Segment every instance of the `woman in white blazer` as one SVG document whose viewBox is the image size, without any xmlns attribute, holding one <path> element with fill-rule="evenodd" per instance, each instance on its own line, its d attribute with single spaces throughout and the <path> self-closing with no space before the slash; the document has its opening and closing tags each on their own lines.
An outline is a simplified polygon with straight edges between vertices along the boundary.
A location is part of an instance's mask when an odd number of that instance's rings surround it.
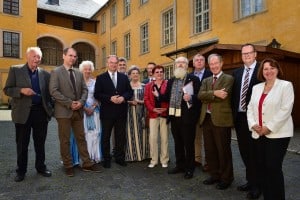
<svg viewBox="0 0 300 200">
<path fill-rule="evenodd" d="M 247 111 L 247 116 L 249 128 L 252 132 L 252 137 L 254 140 L 254 147 L 256 152 L 255 159 L 255 165 L 258 167 L 257 172 L 259 172 L 260 182 L 265 200 L 281 200 L 285 199 L 284 180 L 282 169 L 283 158 L 285 156 L 290 139 L 293 135 L 293 123 L 291 115 L 294 102 L 294 92 L 292 83 L 281 79 L 283 75 L 282 70 L 278 62 L 270 57 L 262 61 L 258 73 L 258 79 L 264 82 L 254 85 L 251 98 Z"/>
</svg>

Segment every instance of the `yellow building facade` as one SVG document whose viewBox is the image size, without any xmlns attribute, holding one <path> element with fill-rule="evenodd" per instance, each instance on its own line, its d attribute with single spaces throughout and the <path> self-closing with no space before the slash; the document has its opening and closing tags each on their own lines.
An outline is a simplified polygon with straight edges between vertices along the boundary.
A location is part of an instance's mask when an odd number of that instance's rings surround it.
<svg viewBox="0 0 300 200">
<path fill-rule="evenodd" d="M 5 5 L 5 0 L 0 0 L 0 104 L 7 103 L 7 97 L 3 94 L 2 90 L 5 83 L 9 66 L 25 63 L 24 53 L 28 46 L 35 46 L 45 39 L 55 40 L 61 49 L 72 46 L 81 47 L 85 45 L 90 50 L 89 55 L 82 56 L 82 58 L 94 60 L 96 68 L 95 76 L 105 70 L 105 59 L 108 54 L 115 54 L 128 58 L 128 66 L 137 65 L 144 68 L 148 62 L 153 61 L 166 67 L 167 77 L 172 75 L 173 60 L 178 56 L 182 55 L 192 59 L 193 55 L 212 44 L 237 44 L 252 43 L 257 45 L 268 46 L 274 38 L 281 44 L 280 49 L 291 52 L 300 52 L 300 42 L 298 38 L 300 31 L 296 24 L 300 19 L 299 11 L 300 5 L 297 0 L 280 0 L 276 1 L 268 0 L 253 1 L 237 0 L 214 1 L 209 0 L 110 0 L 92 17 L 83 18 L 62 12 L 58 13 L 55 9 L 59 8 L 45 10 L 40 8 L 41 2 L 45 3 L 47 1 L 33 0 L 19 0 L 19 7 L 18 14 L 8 14 Z M 19 37 L 19 55 L 14 57 L 5 56 L 3 33 L 16 33 Z M 50 70 L 62 62 L 62 55 L 57 53 L 55 65 L 42 63 L 42 67 Z M 82 22 L 82 30 L 74 30 L 74 19 Z M 46 49 L 43 53 L 45 58 L 51 54 Z M 60 0 L 61 5 L 72 0 Z M 80 54 L 84 54 L 85 47 Z"/>
<path fill-rule="evenodd" d="M 299 40 L 297 38 L 300 33 L 297 23 L 300 19 L 299 11 L 300 5 L 297 0 L 277 1 L 268 0 L 254 1 L 232 0 L 219 1 L 207 0 L 166 0 L 162 1 L 154 0 L 139 0 L 134 1 L 120 0 L 109 0 L 105 6 L 98 12 L 97 17 L 100 22 L 100 31 L 103 25 L 106 30 L 99 33 L 99 47 L 106 50 L 106 54 L 113 53 L 115 48 L 112 43 L 117 43 L 117 55 L 126 57 L 124 47 L 125 40 L 124 36 L 130 32 L 131 45 L 131 52 L 128 58 L 128 65 L 135 64 L 144 68 L 148 61 L 154 61 L 159 64 L 168 65 L 172 63 L 172 59 L 180 54 L 190 58 L 206 44 L 216 43 L 225 44 L 238 44 L 251 43 L 266 46 L 271 43 L 274 38 L 281 43 L 281 49 L 294 52 L 300 52 Z M 148 36 L 149 50 L 146 52 L 141 52 L 142 36 L 141 28 L 144 24 L 148 24 Z M 173 31 L 173 41 L 164 45 L 164 31 Z M 187 53 L 185 50 L 192 46 L 197 47 L 197 43 L 199 48 L 193 48 L 194 52 Z M 170 59 L 163 55 L 165 55 L 171 52 Z M 130 9 L 128 16 L 126 12 L 128 5 Z M 172 29 L 167 29 L 172 25 Z M 172 11 L 171 15 L 168 11 Z"/>
</svg>

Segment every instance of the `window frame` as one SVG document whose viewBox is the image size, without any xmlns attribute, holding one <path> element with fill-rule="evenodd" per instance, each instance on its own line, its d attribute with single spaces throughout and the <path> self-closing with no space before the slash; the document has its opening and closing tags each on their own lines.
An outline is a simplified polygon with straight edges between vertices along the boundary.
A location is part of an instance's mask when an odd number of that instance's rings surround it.
<svg viewBox="0 0 300 200">
<path fill-rule="evenodd" d="M 193 34 L 199 34 L 204 32 L 210 30 L 211 24 L 211 4 L 210 0 L 193 0 Z M 196 5 L 200 4 L 200 8 Z"/>
<path fill-rule="evenodd" d="M 103 13 L 101 16 L 101 32 L 102 34 L 106 32 L 106 13 Z"/>
<path fill-rule="evenodd" d="M 117 55 L 117 41 L 115 40 L 114 39 L 111 43 L 111 55 Z"/>
<path fill-rule="evenodd" d="M 117 22 L 117 4 L 115 3 L 113 4 L 112 5 L 110 10 L 111 16 L 111 27 L 116 26 Z"/>
<path fill-rule="evenodd" d="M 150 51 L 149 44 L 149 23 L 147 22 L 145 23 L 140 26 L 140 53 L 143 54 L 148 53 Z"/>
<path fill-rule="evenodd" d="M 131 37 L 130 32 L 129 32 L 125 34 L 124 37 L 124 57 L 128 60 L 130 60 L 131 54 Z"/>
<path fill-rule="evenodd" d="M 261 12 L 265 11 L 266 7 L 266 0 L 238 0 L 238 17 L 239 19 L 254 15 Z M 247 7 L 249 8 L 244 8 Z M 243 13 L 246 12 L 248 13 Z M 259 4 L 261 5 L 258 5 Z"/>
<path fill-rule="evenodd" d="M 102 60 L 101 64 L 102 62 L 102 67 L 100 68 L 105 68 L 106 66 L 107 55 L 106 54 L 106 48 L 104 45 L 101 49 Z"/>
<path fill-rule="evenodd" d="M 3 0 L 3 8 L 2 12 L 6 14 L 15 15 L 17 16 L 20 15 L 20 0 Z M 4 5 L 6 4 L 11 4 L 9 5 Z M 8 6 L 10 7 L 5 7 Z"/>
<path fill-rule="evenodd" d="M 162 13 L 162 45 L 164 46 L 172 44 L 175 42 L 175 34 L 174 29 L 175 31 L 174 19 L 175 21 L 174 14 L 174 10 L 175 9 L 171 8 L 166 11 Z M 166 20 L 168 21 L 166 25 Z M 172 13 L 172 16 L 169 15 Z M 167 17 L 168 19 L 168 20 L 166 19 Z"/>
<path fill-rule="evenodd" d="M 131 0 L 123 0 L 124 8 L 124 17 L 128 17 L 131 13 Z"/>
<path fill-rule="evenodd" d="M 9 31 L 2 31 L 2 49 L 3 55 L 1 56 L 8 58 L 20 58 L 21 52 L 20 54 L 21 46 L 21 34 L 17 32 Z M 9 43 L 6 43 L 7 39 L 4 37 L 7 37 L 6 34 L 10 34 L 10 36 Z M 17 43 L 14 42 L 13 35 L 18 36 L 17 39 Z M 10 48 L 9 50 L 9 54 L 7 54 L 8 52 L 6 48 Z"/>
</svg>

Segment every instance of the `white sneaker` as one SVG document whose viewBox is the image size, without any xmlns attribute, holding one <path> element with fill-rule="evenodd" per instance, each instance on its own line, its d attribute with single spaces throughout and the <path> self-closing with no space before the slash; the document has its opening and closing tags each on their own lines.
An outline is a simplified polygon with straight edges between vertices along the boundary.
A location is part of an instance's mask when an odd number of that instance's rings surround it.
<svg viewBox="0 0 300 200">
<path fill-rule="evenodd" d="M 167 168 L 168 166 L 168 164 L 162 164 L 162 168 Z"/>
<path fill-rule="evenodd" d="M 155 166 L 155 164 L 150 163 L 148 166 L 148 168 L 154 168 Z"/>
</svg>

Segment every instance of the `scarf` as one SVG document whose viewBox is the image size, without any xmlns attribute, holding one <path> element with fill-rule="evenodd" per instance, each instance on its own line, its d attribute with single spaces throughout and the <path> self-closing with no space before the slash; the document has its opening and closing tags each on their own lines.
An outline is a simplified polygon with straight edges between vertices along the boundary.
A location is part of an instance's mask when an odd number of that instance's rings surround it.
<svg viewBox="0 0 300 200">
<path fill-rule="evenodd" d="M 169 114 L 170 116 L 181 117 L 181 103 L 183 94 L 182 87 L 183 87 L 185 82 L 186 76 L 182 79 L 179 79 L 175 78 L 172 85 L 171 93 L 170 97 Z"/>
</svg>

